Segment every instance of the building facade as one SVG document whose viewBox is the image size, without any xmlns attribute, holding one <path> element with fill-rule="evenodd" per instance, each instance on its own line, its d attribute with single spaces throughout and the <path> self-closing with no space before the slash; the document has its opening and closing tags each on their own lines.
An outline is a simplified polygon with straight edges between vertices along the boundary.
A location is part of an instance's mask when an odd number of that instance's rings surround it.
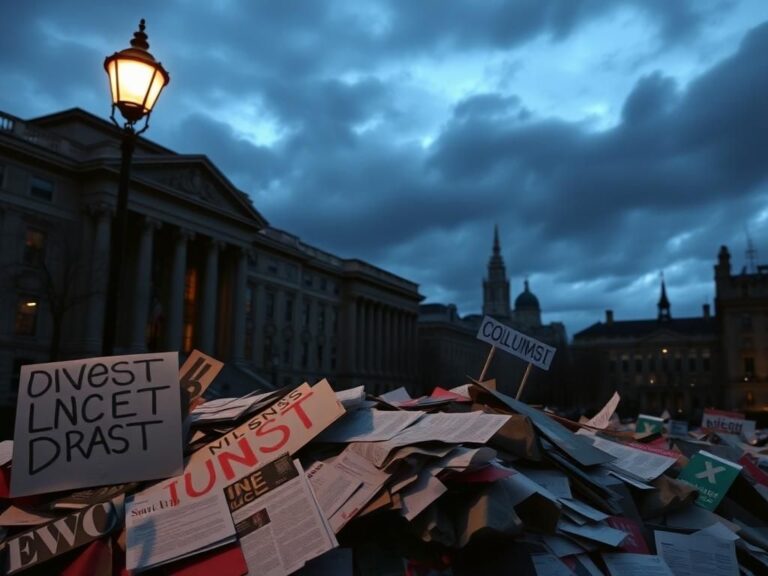
<svg viewBox="0 0 768 576">
<path fill-rule="evenodd" d="M 723 245 L 719 250 L 715 273 L 716 298 L 715 303 L 718 328 L 720 335 L 720 352 L 722 356 L 722 376 L 724 391 L 724 402 L 728 407 L 762 416 L 764 422 L 768 416 L 768 266 L 761 265 L 751 268 L 745 267 L 738 275 L 731 272 L 731 257 L 727 247 Z"/>
<path fill-rule="evenodd" d="M 619 407 L 621 415 L 634 416 L 639 412 L 659 416 L 665 409 L 672 415 L 684 416 L 693 420 L 698 419 L 704 407 L 719 405 L 720 389 L 718 376 L 720 367 L 719 343 L 716 319 L 711 315 L 709 305 L 703 305 L 702 317 L 676 318 L 672 315 L 664 281 L 662 278 L 656 319 L 642 320 L 615 320 L 611 310 L 606 311 L 605 320 L 573 335 L 572 354 L 581 405 L 591 411 L 599 409 L 616 390 L 623 398 Z"/>
<path fill-rule="evenodd" d="M 115 353 L 135 353 L 164 350 L 190 352 L 194 347 L 226 362 L 234 371 L 231 381 L 264 387 L 326 377 L 338 388 L 362 384 L 377 392 L 415 381 L 417 369 L 416 322 L 420 297 L 417 285 L 359 260 L 340 258 L 303 243 L 297 236 L 272 228 L 252 204 L 205 156 L 179 154 L 139 137 L 131 166 L 127 249 L 122 266 Z M 28 363 L 100 355 L 110 240 L 120 169 L 120 129 L 82 110 L 75 109 L 26 121 L 0 113 L 0 406 L 14 406 L 19 367 Z"/>
</svg>

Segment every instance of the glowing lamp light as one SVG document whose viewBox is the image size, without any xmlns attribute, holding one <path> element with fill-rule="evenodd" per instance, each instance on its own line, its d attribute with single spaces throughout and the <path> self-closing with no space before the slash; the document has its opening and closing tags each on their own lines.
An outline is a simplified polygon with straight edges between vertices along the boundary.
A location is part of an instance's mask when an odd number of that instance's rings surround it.
<svg viewBox="0 0 768 576">
<path fill-rule="evenodd" d="M 134 34 L 134 38 L 130 41 L 131 47 L 115 53 L 105 59 L 104 67 L 109 77 L 113 108 L 112 117 L 114 121 L 114 108 L 119 109 L 126 122 L 131 125 L 150 114 L 162 90 L 169 82 L 169 75 L 160 63 L 148 51 L 149 46 L 145 32 L 145 20 L 141 19 L 138 30 Z"/>
</svg>

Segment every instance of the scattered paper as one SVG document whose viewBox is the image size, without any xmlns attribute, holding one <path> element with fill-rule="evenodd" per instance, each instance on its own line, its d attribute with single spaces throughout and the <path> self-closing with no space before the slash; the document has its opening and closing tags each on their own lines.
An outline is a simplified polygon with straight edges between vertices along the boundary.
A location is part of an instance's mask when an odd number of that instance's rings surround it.
<svg viewBox="0 0 768 576">
<path fill-rule="evenodd" d="M 618 392 L 615 392 L 611 398 L 601 410 L 593 417 L 586 422 L 586 424 L 594 428 L 603 429 L 607 428 L 614 413 L 620 401 L 620 396 Z"/>
<path fill-rule="evenodd" d="M 650 481 L 656 479 L 676 462 L 676 458 L 669 457 L 654 453 L 645 451 L 598 437 L 592 437 L 595 447 L 616 457 L 615 461 L 606 466 L 623 475 L 630 474 L 644 481 Z"/>
<path fill-rule="evenodd" d="M 510 417 L 506 415 L 485 414 L 478 411 L 469 413 L 450 413 L 428 414 L 424 415 L 414 424 L 395 436 L 390 440 L 382 442 L 375 442 L 355 443 L 351 445 L 361 454 L 373 462 L 380 468 L 384 465 L 390 453 L 396 448 L 420 442 L 437 441 L 448 443 L 474 443 L 485 444 L 504 424 Z"/>
<path fill-rule="evenodd" d="M 612 528 L 604 524 L 587 524 L 580 526 L 567 520 L 561 520 L 558 524 L 558 529 L 564 532 L 606 544 L 617 548 L 628 536 L 626 532 Z"/>
<path fill-rule="evenodd" d="M 359 410 L 348 412 L 336 422 L 319 435 L 318 440 L 324 442 L 346 443 L 351 442 L 369 442 L 389 440 L 420 419 L 426 413 L 418 411 L 385 411 L 372 409 L 374 410 Z"/>
<path fill-rule="evenodd" d="M 654 535 L 657 549 L 657 554 L 663 558 L 676 576 L 738 576 L 739 572 L 734 543 L 735 542 L 698 534 L 688 535 L 662 531 L 655 531 Z"/>
<path fill-rule="evenodd" d="M 419 476 L 417 481 L 409 486 L 401 492 L 402 500 L 402 506 L 401 513 L 406 519 L 410 521 L 420 514 L 423 510 L 447 491 L 446 486 L 431 474 L 428 470 L 424 470 Z"/>
<path fill-rule="evenodd" d="M 603 553 L 602 557 L 605 562 L 611 576 L 679 576 L 678 573 L 672 571 L 663 558 L 653 555 L 625 553 Z"/>
</svg>

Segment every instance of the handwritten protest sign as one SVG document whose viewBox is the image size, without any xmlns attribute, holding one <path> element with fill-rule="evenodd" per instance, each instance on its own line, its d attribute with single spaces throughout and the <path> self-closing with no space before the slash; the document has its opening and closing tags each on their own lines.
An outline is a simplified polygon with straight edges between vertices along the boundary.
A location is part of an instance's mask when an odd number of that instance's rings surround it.
<svg viewBox="0 0 768 576">
<path fill-rule="evenodd" d="M 498 322 L 489 316 L 484 316 L 477 334 L 477 338 L 497 347 L 542 369 L 548 370 L 554 356 L 556 349 L 535 339 Z"/>
<path fill-rule="evenodd" d="M 10 493 L 12 497 L 109 484 L 165 478 L 179 473 L 183 466 L 180 399 L 177 352 L 95 358 L 22 366 L 20 377 Z"/>
</svg>

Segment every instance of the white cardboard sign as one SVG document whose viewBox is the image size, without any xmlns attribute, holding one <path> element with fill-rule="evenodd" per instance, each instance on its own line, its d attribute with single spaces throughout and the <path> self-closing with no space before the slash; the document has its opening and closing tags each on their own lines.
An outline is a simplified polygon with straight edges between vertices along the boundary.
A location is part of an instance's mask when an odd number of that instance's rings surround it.
<svg viewBox="0 0 768 576">
<path fill-rule="evenodd" d="M 496 321 L 491 316 L 484 316 L 476 337 L 490 344 L 545 370 L 548 370 L 557 349 L 552 347 Z"/>
<path fill-rule="evenodd" d="M 95 486 L 164 478 L 178 474 L 183 468 L 181 408 L 177 352 L 94 358 L 23 366 L 20 375 L 10 493 L 12 497 Z"/>
</svg>

